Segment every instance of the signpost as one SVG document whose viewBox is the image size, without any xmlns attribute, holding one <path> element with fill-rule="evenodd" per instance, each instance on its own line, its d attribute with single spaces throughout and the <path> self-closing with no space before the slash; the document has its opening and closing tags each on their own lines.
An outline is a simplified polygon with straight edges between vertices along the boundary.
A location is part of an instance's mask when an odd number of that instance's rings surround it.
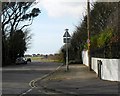
<svg viewBox="0 0 120 96">
<path fill-rule="evenodd" d="M 66 43 L 66 71 L 70 70 L 69 69 L 68 58 L 68 43 L 70 43 L 70 38 L 71 40 L 70 36 L 71 37 L 68 31 L 68 29 L 65 29 L 66 32 L 64 33 L 63 38 L 63 42 Z"/>
</svg>

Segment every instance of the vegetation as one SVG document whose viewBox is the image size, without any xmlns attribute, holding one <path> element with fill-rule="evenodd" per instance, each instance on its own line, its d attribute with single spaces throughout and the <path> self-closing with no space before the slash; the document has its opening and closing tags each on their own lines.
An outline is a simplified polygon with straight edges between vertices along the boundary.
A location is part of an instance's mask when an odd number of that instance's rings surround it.
<svg viewBox="0 0 120 96">
<path fill-rule="evenodd" d="M 1 18 L 2 22 L 2 53 L 3 51 L 2 56 L 2 62 L 3 66 L 6 65 L 14 63 L 16 58 L 18 57 L 16 56 L 23 56 L 25 51 L 27 50 L 27 46 L 29 42 L 28 42 L 30 39 L 31 38 L 29 34 L 28 36 L 28 30 L 26 30 L 26 27 L 31 25 L 33 21 L 33 18 L 39 15 L 40 11 L 38 8 L 34 8 L 31 10 L 29 9 L 33 3 L 35 1 L 33 0 L 33 2 L 2 2 L 2 17 L 1 15 L 2 19 Z"/>
<path fill-rule="evenodd" d="M 119 26 L 118 26 L 120 22 L 119 21 L 119 14 L 118 16 L 120 4 L 119 2 L 97 2 L 93 5 L 92 6 L 92 10 L 90 12 L 90 47 L 91 56 L 95 57 L 112 58 L 120 58 L 120 51 L 118 49 L 120 46 L 120 37 Z M 69 61 L 73 60 L 71 61 L 82 63 L 82 59 L 81 54 L 83 50 L 87 50 L 87 16 L 85 15 L 83 20 L 81 24 L 77 26 L 76 27 L 76 31 L 75 29 L 73 36 L 72 34 L 71 42 L 68 47 L 69 51 Z M 65 44 L 61 49 L 61 51 L 64 55 L 63 57 L 65 62 Z"/>
<path fill-rule="evenodd" d="M 33 62 L 34 61 L 45 62 L 59 62 L 59 63 L 63 62 L 62 58 L 60 57 L 63 57 L 59 54 L 52 54 L 48 55 L 42 55 L 29 57 L 26 58 L 31 58 Z"/>
</svg>

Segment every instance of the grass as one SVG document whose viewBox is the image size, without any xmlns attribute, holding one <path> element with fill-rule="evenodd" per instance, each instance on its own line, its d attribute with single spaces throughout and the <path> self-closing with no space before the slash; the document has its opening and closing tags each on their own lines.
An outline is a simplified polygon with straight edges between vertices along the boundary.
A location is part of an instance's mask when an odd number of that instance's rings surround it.
<svg viewBox="0 0 120 96">
<path fill-rule="evenodd" d="M 33 61 L 46 62 L 62 62 L 59 60 L 53 59 L 40 57 L 31 57 L 32 62 Z"/>
</svg>

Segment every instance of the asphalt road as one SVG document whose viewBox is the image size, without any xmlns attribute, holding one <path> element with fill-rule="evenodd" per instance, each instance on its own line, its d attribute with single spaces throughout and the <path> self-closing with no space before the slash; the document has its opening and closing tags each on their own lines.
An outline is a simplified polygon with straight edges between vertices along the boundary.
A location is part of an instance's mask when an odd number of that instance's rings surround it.
<svg viewBox="0 0 120 96">
<path fill-rule="evenodd" d="M 25 65 L 24 64 L 18 65 L 8 66 L 3 68 L 2 71 L 2 96 L 6 96 L 7 94 L 13 96 L 11 95 L 18 96 L 20 95 L 18 94 L 23 94 L 27 91 L 30 91 L 32 86 L 31 87 L 32 80 L 33 82 L 36 78 L 40 78 L 51 72 L 57 68 L 57 67 L 61 65 L 60 63 L 53 63 L 37 62 L 33 62 L 29 63 Z"/>
</svg>

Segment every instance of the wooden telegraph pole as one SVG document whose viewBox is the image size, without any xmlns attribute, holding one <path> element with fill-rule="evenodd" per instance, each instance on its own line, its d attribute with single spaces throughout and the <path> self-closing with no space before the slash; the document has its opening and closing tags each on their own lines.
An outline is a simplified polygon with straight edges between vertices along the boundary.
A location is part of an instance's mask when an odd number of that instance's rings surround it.
<svg viewBox="0 0 120 96">
<path fill-rule="evenodd" d="M 91 70 L 91 65 L 90 52 L 90 2 L 91 1 L 87 0 L 87 29 L 88 37 L 87 41 L 88 45 L 88 57 L 89 69 L 91 72 L 92 68 Z"/>
</svg>

